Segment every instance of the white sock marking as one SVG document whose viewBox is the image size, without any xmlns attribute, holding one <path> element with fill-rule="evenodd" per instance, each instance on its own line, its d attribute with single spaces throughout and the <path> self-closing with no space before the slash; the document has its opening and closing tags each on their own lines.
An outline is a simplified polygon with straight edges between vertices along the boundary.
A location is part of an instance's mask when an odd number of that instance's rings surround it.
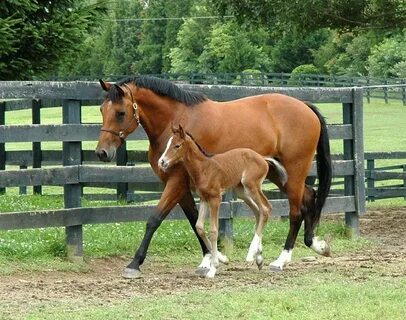
<svg viewBox="0 0 406 320">
<path fill-rule="evenodd" d="M 314 250 L 316 253 L 321 254 L 321 255 L 325 253 L 326 247 L 326 242 L 323 240 L 319 240 L 318 237 L 313 237 L 312 242 L 312 244 L 310 248 Z"/>
<path fill-rule="evenodd" d="M 261 241 L 261 237 L 255 233 L 254 237 L 249 248 L 249 250 L 246 259 L 247 262 L 252 262 L 254 261 L 257 254 L 260 250 Z"/>
<path fill-rule="evenodd" d="M 291 262 L 292 254 L 292 250 L 283 250 L 277 260 L 271 262 L 270 267 L 273 269 L 277 269 L 281 271 L 282 271 L 284 266 L 290 262 Z"/>
</svg>

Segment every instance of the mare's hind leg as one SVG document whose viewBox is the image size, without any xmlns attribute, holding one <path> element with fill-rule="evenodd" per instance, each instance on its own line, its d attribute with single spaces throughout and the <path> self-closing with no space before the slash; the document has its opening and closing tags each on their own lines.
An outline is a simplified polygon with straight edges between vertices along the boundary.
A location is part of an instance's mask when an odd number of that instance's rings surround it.
<svg viewBox="0 0 406 320">
<path fill-rule="evenodd" d="M 289 171 L 287 166 L 285 165 L 289 178 L 286 187 L 278 185 L 282 191 L 286 191 L 289 201 L 290 208 L 289 215 L 290 224 L 287 238 L 283 249 L 279 257 L 275 261 L 271 262 L 270 267 L 271 271 L 282 271 L 286 264 L 290 263 L 292 255 L 292 251 L 300 228 L 303 220 L 303 217 L 301 211 L 304 189 L 304 183 L 308 170 L 298 170 L 301 168 L 295 168 Z M 303 175 L 298 175 L 297 172 L 303 172 Z M 311 161 L 310 158 L 308 167 L 310 167 Z M 292 172 L 296 169 L 296 175 Z"/>
<path fill-rule="evenodd" d="M 305 230 L 304 241 L 305 245 L 313 250 L 320 255 L 329 256 L 331 255 L 330 245 L 324 240 L 319 240 L 314 234 L 314 230 L 316 226 L 314 215 L 315 215 L 315 199 L 316 193 L 314 189 L 310 186 L 306 184 L 303 200 L 302 210 L 302 214 L 304 218 L 305 224 Z"/>
</svg>

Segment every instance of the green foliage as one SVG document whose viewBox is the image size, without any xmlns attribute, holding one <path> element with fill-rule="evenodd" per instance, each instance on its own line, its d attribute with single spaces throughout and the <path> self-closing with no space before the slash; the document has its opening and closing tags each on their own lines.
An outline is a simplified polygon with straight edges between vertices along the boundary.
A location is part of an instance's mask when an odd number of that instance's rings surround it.
<svg viewBox="0 0 406 320">
<path fill-rule="evenodd" d="M 313 51 L 314 61 L 315 65 L 324 73 L 343 75 L 367 75 L 367 61 L 373 46 L 381 41 L 382 35 L 376 32 L 369 32 L 358 34 L 348 32 L 346 33 L 340 33 L 331 31 L 328 40 L 317 50 Z"/>
<path fill-rule="evenodd" d="M 235 21 L 230 21 L 226 23 L 218 23 L 214 25 L 210 33 L 208 42 L 199 58 L 199 71 L 204 72 L 238 72 L 245 69 L 251 69 L 268 70 L 270 62 L 269 59 L 261 47 L 254 44 L 250 39 L 251 32 L 241 29 Z"/>
<path fill-rule="evenodd" d="M 326 27 L 343 31 L 358 29 L 359 30 L 375 29 L 384 30 L 392 30 L 406 27 L 406 4 L 404 0 L 391 0 L 387 1 L 377 0 L 337 0 L 333 1 L 317 0 L 305 0 L 297 1 L 275 0 L 270 1 L 258 0 L 243 1 L 227 0 L 211 0 L 212 4 L 219 10 L 220 14 L 231 14 L 236 16 L 241 23 L 247 23 L 248 20 L 254 25 L 272 26 L 272 28 L 285 32 L 289 32 L 293 30 L 299 33 L 305 34 L 310 31 L 314 31 Z"/>
<path fill-rule="evenodd" d="M 309 64 L 313 62 L 313 56 L 312 52 L 320 48 L 329 37 L 329 31 L 325 29 L 321 29 L 304 37 L 294 33 L 288 33 L 277 40 L 272 48 L 271 55 L 271 69 L 275 72 L 291 72 L 296 66 L 304 64 Z"/>
<path fill-rule="evenodd" d="M 384 40 L 379 44 L 372 48 L 371 54 L 368 58 L 368 68 L 370 75 L 382 77 L 402 77 L 406 76 L 406 29 L 402 32 Z"/>
<path fill-rule="evenodd" d="M 5 0 L 0 5 L 0 41 L 1 45 L 0 72 L 0 79 L 4 80 L 29 79 L 35 76 L 41 76 L 56 66 L 61 58 L 77 53 L 88 31 L 97 25 L 106 8 L 104 3 L 99 1 L 95 2 L 74 0 L 56 1 L 39 0 L 35 1 L 17 1 Z"/>
</svg>

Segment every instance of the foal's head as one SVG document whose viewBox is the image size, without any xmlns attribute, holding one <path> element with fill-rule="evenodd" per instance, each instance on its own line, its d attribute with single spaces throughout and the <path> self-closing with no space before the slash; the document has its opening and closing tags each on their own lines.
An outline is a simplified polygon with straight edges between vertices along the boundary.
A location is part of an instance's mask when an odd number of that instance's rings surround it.
<svg viewBox="0 0 406 320">
<path fill-rule="evenodd" d="M 108 92 L 100 109 L 103 119 L 103 123 L 99 138 L 99 141 L 96 152 L 101 161 L 110 161 L 114 159 L 118 147 L 124 142 L 125 138 L 137 128 L 139 124 L 139 113 L 138 106 L 134 98 L 129 85 L 125 84 L 120 86 L 100 80 L 101 87 Z"/>
<path fill-rule="evenodd" d="M 171 167 L 178 163 L 183 161 L 185 154 L 187 151 L 187 146 L 189 143 L 193 143 L 193 141 L 187 134 L 184 130 L 181 125 L 177 128 L 172 125 L 172 131 L 173 135 L 169 140 L 165 150 L 161 157 L 159 158 L 158 163 L 159 167 L 164 171 L 168 170 Z"/>
</svg>

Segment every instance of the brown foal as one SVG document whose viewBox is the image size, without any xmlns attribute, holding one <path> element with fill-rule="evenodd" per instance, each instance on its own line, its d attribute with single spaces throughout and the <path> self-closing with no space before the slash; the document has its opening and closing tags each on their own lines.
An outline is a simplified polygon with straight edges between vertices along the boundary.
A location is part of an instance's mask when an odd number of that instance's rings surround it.
<svg viewBox="0 0 406 320">
<path fill-rule="evenodd" d="M 200 274 L 210 278 L 215 276 L 219 261 L 217 248 L 219 209 L 222 195 L 225 191 L 233 189 L 239 198 L 243 199 L 253 211 L 256 217 L 256 231 L 248 252 L 246 260 L 251 263 L 255 261 L 260 270 L 263 264 L 262 249 L 262 233 L 271 212 L 271 206 L 261 189 L 262 184 L 268 173 L 270 166 L 275 168 L 283 184 L 287 183 L 287 173 L 283 166 L 273 158 L 267 158 L 260 155 L 251 149 L 245 148 L 232 149 L 224 153 L 208 156 L 190 135 L 179 124 L 179 128 L 172 127 L 173 136 L 169 139 L 166 149 L 158 161 L 159 166 L 163 171 L 167 171 L 182 162 L 191 180 L 192 187 L 200 197 L 200 203 L 198 219 L 196 225 L 196 229 L 210 251 L 206 261 L 210 264 L 201 266 L 198 270 Z M 209 211 L 210 215 L 210 235 L 208 240 L 204 228 L 204 220 Z"/>
</svg>

